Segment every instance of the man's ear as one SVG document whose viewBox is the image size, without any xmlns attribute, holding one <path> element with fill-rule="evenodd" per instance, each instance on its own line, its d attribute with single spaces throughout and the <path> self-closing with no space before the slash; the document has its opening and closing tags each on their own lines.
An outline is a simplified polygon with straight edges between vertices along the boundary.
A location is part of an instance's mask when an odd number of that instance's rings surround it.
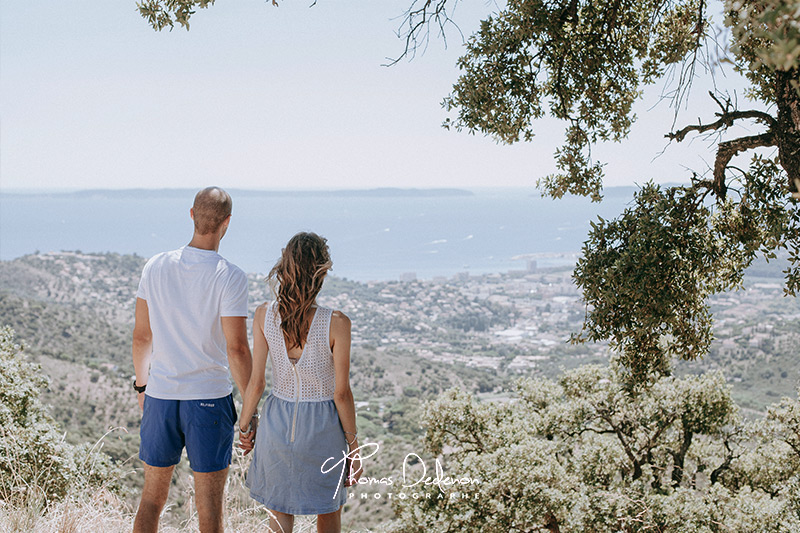
<svg viewBox="0 0 800 533">
<path fill-rule="evenodd" d="M 193 208 L 190 208 L 190 217 L 193 221 L 194 219 L 194 213 Z"/>
<path fill-rule="evenodd" d="M 230 218 L 231 220 L 231 215 L 229 214 L 223 221 L 220 225 L 220 239 L 222 239 L 225 235 L 229 226 Z"/>
</svg>

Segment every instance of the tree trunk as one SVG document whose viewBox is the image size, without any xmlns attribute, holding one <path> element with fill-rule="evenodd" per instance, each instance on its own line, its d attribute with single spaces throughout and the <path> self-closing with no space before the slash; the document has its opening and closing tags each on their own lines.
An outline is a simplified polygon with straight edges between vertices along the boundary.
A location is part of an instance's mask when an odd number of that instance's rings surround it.
<svg viewBox="0 0 800 533">
<path fill-rule="evenodd" d="M 693 435 L 684 420 L 683 427 L 683 437 L 680 448 L 677 452 L 672 452 L 673 458 L 673 467 L 671 475 L 671 479 L 673 488 L 679 487 L 683 480 L 684 476 L 684 472 L 685 458 L 692 441 Z"/>
<path fill-rule="evenodd" d="M 547 513 L 545 527 L 551 533 L 560 533 L 560 530 L 558 522 L 554 515 L 551 513 Z"/>
<path fill-rule="evenodd" d="M 796 198 L 800 197 L 800 95 L 797 88 L 792 85 L 798 83 L 798 69 L 793 69 L 789 71 L 776 71 L 776 102 L 778 109 L 776 131 L 776 139 L 779 150 L 779 162 L 788 175 L 790 191 Z"/>
</svg>

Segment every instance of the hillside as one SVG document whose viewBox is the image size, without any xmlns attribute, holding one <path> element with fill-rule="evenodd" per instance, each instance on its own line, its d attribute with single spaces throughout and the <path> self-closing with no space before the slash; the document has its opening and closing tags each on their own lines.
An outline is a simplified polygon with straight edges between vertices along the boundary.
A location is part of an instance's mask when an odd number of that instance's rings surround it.
<svg viewBox="0 0 800 533">
<path fill-rule="evenodd" d="M 544 269 L 511 273 L 425 281 L 357 283 L 332 277 L 327 281 L 319 302 L 345 311 L 353 321 L 352 381 L 358 407 L 359 431 L 366 441 L 379 442 L 382 450 L 368 465 L 368 474 L 377 477 L 397 475 L 408 452 L 421 452 L 418 403 L 456 385 L 484 398 L 503 398 L 512 380 L 527 375 L 554 377 L 566 368 L 609 359 L 605 344 L 571 346 L 564 341 L 580 327 L 584 311 L 568 269 Z M 111 429 L 102 446 L 116 459 L 137 466 L 139 412 L 131 386 L 130 340 L 136 289 L 144 258 L 132 255 L 69 253 L 34 254 L 0 263 L 0 322 L 11 325 L 52 382 L 43 399 L 71 442 L 95 442 Z M 682 374 L 721 368 L 733 386 L 734 398 L 754 416 L 782 395 L 793 396 L 800 374 L 800 306 L 797 299 L 782 297 L 779 265 L 757 264 L 746 281 L 746 290 L 720 295 L 711 301 L 716 320 L 716 340 L 709 355 L 701 361 L 678 363 L 676 372 Z M 391 503 L 379 488 L 365 486 L 353 492 L 371 495 L 367 500 L 351 499 L 345 517 L 363 525 L 376 524 L 391 516 Z M 270 298 L 262 275 L 250 274 L 250 317 L 258 304 Z M 135 499 L 141 479 L 137 474 L 128 479 L 130 498 Z M 182 500 L 173 503 L 180 510 Z"/>
<path fill-rule="evenodd" d="M 59 253 L 30 255 L 0 264 L 0 322 L 11 325 L 32 356 L 51 380 L 50 388 L 42 395 L 70 442 L 96 442 L 110 429 L 111 434 L 103 440 L 103 448 L 119 461 L 131 460 L 137 453 L 140 414 L 130 384 L 133 371 L 130 354 L 130 333 L 132 329 L 136 287 L 145 260 L 141 257 L 110 254 Z M 353 389 L 359 405 L 359 425 L 367 440 L 392 443 L 376 459 L 375 470 L 394 471 L 401 467 L 403 456 L 413 449 L 420 450 L 416 443 L 421 431 L 413 415 L 420 398 L 430 396 L 456 385 L 475 391 L 501 388 L 508 380 L 465 365 L 436 365 L 405 348 L 380 346 L 375 326 L 391 323 L 391 314 L 372 312 L 368 321 L 363 312 L 354 309 L 355 339 L 352 356 Z M 362 511 L 349 511 L 348 516 L 360 520 L 362 514 L 371 516 L 371 523 L 391 516 L 390 503 L 385 501 L 354 502 Z M 269 297 L 261 275 L 250 275 L 250 316 L 258 304 Z M 329 305 L 334 304 L 353 288 L 352 284 L 332 279 L 321 301 Z M 132 496 L 138 493 L 140 478 L 132 475 L 128 480 Z"/>
</svg>

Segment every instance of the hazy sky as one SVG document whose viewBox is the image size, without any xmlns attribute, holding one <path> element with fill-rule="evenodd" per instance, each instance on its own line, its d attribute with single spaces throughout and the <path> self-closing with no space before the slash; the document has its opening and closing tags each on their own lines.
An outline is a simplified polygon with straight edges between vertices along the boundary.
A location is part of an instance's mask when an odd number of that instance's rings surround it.
<svg viewBox="0 0 800 533">
<path fill-rule="evenodd" d="M 432 40 L 425 54 L 388 68 L 381 65 L 403 49 L 395 33 L 408 0 L 338 2 L 322 0 L 309 9 L 310 1 L 282 0 L 279 8 L 261 0 L 222 0 L 193 16 L 191 31 L 154 32 L 138 14 L 134 0 L 27 0 L 2 3 L 0 30 L 0 188 L 62 188 L 199 187 L 211 184 L 243 188 L 312 188 L 528 186 L 554 170 L 552 155 L 564 128 L 553 120 L 541 123 L 535 142 L 502 147 L 489 138 L 441 129 L 446 114 L 440 105 L 458 74 L 455 63 L 462 49 L 458 32 L 450 31 L 447 50 L 441 40 Z M 714 160 L 706 142 L 667 147 L 663 137 L 673 113 L 663 104 L 651 111 L 659 86 L 646 94 L 631 140 L 622 145 L 599 147 L 595 153 L 607 163 L 607 185 L 627 185 L 653 178 L 659 181 L 684 181 L 688 175 L 685 166 L 701 170 Z M 455 19 L 468 35 L 481 18 L 497 7 L 482 1 L 459 4 Z M 689 122 L 713 112 L 706 99 L 685 114 Z"/>
</svg>

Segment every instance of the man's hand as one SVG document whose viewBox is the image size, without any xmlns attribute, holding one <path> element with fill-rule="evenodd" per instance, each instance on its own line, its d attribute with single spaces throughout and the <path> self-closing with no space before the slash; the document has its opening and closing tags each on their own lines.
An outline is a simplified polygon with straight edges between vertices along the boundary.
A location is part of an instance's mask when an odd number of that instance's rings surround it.
<svg viewBox="0 0 800 533">
<path fill-rule="evenodd" d="M 144 391 L 139 393 L 137 393 L 138 399 L 138 403 L 141 411 L 142 410 L 143 412 L 143 407 L 145 395 Z"/>
</svg>

